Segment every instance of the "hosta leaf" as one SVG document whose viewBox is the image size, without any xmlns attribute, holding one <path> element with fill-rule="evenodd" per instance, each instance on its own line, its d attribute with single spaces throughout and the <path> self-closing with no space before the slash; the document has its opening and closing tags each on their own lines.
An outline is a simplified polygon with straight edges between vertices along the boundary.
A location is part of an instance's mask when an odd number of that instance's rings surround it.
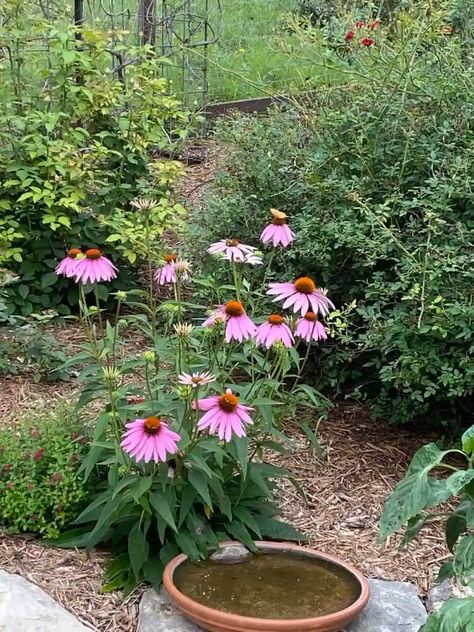
<svg viewBox="0 0 474 632">
<path fill-rule="evenodd" d="M 429 472 L 441 463 L 445 453 L 434 444 L 428 444 L 419 450 L 415 455 L 404 479 L 397 484 L 393 492 L 386 502 L 381 519 L 379 540 L 383 541 L 391 534 L 395 532 L 412 518 L 416 517 L 423 509 L 433 506 L 448 499 L 452 494 L 445 481 L 428 477 Z"/>
<path fill-rule="evenodd" d="M 470 575 L 474 572 L 474 534 L 470 534 L 464 536 L 458 543 L 455 549 L 453 564 L 454 573 L 459 577 L 464 578 Z"/>
<path fill-rule="evenodd" d="M 431 614 L 426 622 L 420 630 L 420 632 L 474 632 L 474 597 L 461 599 L 452 599 L 445 602 L 441 608 L 436 612 Z"/>
</svg>

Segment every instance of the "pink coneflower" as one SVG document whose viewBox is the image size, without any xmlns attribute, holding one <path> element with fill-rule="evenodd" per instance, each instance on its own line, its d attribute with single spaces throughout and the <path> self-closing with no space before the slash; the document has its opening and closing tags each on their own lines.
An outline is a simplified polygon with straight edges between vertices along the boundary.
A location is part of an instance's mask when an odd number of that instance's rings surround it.
<svg viewBox="0 0 474 632">
<path fill-rule="evenodd" d="M 213 327 L 218 324 L 226 322 L 226 316 L 225 305 L 221 305 L 216 309 L 212 311 L 208 317 L 202 324 L 203 327 Z"/>
<path fill-rule="evenodd" d="M 198 424 L 198 430 L 202 431 L 208 428 L 210 434 L 217 434 L 221 440 L 230 441 L 234 432 L 239 437 L 245 436 L 244 424 L 254 424 L 247 411 L 254 410 L 250 407 L 240 404 L 237 396 L 232 393 L 231 389 L 227 389 L 223 395 L 219 396 L 212 396 L 197 400 L 197 405 L 193 402 L 193 407 L 205 412 Z"/>
<path fill-rule="evenodd" d="M 225 339 L 228 343 L 234 340 L 241 342 L 253 336 L 256 331 L 256 326 L 253 322 L 247 315 L 243 306 L 239 301 L 228 301 L 225 306 L 225 311 L 227 323 L 225 335 Z"/>
<path fill-rule="evenodd" d="M 75 273 L 75 280 L 84 284 L 91 283 L 98 283 L 111 280 L 117 277 L 117 269 L 109 259 L 103 255 L 99 249 L 92 248 L 87 250 L 84 258 L 79 259 L 76 264 Z"/>
<path fill-rule="evenodd" d="M 293 306 L 293 312 L 300 311 L 302 315 L 309 311 L 318 312 L 324 315 L 328 313 L 330 308 L 334 308 L 333 304 L 327 297 L 324 291 L 317 289 L 313 280 L 308 277 L 300 277 L 295 282 L 277 283 L 270 283 L 267 294 L 275 296 L 274 301 L 284 301 L 283 308 L 286 309 Z"/>
<path fill-rule="evenodd" d="M 292 243 L 294 238 L 294 234 L 287 224 L 287 215 L 283 212 L 276 209 L 270 209 L 273 216 L 272 223 L 266 226 L 260 237 L 261 241 L 266 244 L 271 242 L 275 248 L 280 245 L 285 248 Z"/>
<path fill-rule="evenodd" d="M 76 272 L 76 268 L 78 261 L 77 256 L 82 254 L 82 251 L 78 248 L 72 248 L 67 251 L 66 257 L 59 262 L 55 269 L 55 273 L 66 277 L 71 278 L 75 277 Z"/>
<path fill-rule="evenodd" d="M 242 263 L 247 263 L 251 265 L 262 265 L 263 263 L 262 257 L 257 254 L 253 253 L 251 254 L 246 255 Z"/>
<path fill-rule="evenodd" d="M 178 449 L 177 444 L 181 439 L 180 435 L 169 429 L 167 423 L 154 415 L 145 419 L 138 419 L 125 425 L 128 430 L 123 434 L 121 445 L 124 451 L 134 458 L 138 462 L 142 460 L 146 463 L 152 460 L 156 462 L 162 461 L 165 462 L 167 458 L 167 454 L 175 454 Z"/>
<path fill-rule="evenodd" d="M 224 259 L 237 262 L 245 262 L 245 257 L 248 255 L 253 254 L 256 249 L 254 247 L 240 243 L 239 239 L 224 239 L 214 243 L 208 248 L 207 252 L 214 255 L 222 254 Z"/>
<path fill-rule="evenodd" d="M 190 386 L 194 389 L 203 386 L 205 386 L 215 381 L 215 376 L 206 371 L 202 373 L 194 373 L 190 374 L 184 373 L 178 376 L 178 383 L 185 385 Z"/>
<path fill-rule="evenodd" d="M 177 254 L 169 254 L 164 257 L 165 265 L 162 267 L 157 269 L 154 276 L 155 281 L 160 285 L 163 285 L 171 283 L 176 283 L 177 279 L 175 265 L 177 261 Z"/>
<path fill-rule="evenodd" d="M 308 343 L 312 341 L 324 340 L 327 339 L 327 333 L 323 324 L 317 319 L 317 315 L 313 312 L 310 311 L 305 314 L 303 318 L 299 319 L 296 324 L 295 335 L 301 338 Z"/>
<path fill-rule="evenodd" d="M 273 314 L 268 317 L 266 322 L 257 327 L 256 340 L 257 345 L 265 346 L 267 349 L 271 347 L 275 341 L 280 341 L 288 348 L 292 347 L 294 343 L 294 339 L 290 329 L 281 315 Z"/>
</svg>

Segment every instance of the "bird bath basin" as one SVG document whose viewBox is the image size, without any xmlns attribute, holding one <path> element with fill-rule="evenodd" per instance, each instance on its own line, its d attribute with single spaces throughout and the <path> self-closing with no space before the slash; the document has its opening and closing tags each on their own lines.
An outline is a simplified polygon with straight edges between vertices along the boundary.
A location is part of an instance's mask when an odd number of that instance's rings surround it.
<svg viewBox="0 0 474 632">
<path fill-rule="evenodd" d="M 206 630 L 218 632 L 336 632 L 341 630 L 360 613 L 368 601 L 369 591 L 367 580 L 356 570 L 344 562 L 332 556 L 313 550 L 285 543 L 257 542 L 259 553 L 234 559 L 233 563 L 210 560 L 193 564 L 183 555 L 176 556 L 167 566 L 164 575 L 164 585 L 174 603 L 190 619 Z M 239 543 L 226 543 L 222 546 L 228 547 Z"/>
</svg>

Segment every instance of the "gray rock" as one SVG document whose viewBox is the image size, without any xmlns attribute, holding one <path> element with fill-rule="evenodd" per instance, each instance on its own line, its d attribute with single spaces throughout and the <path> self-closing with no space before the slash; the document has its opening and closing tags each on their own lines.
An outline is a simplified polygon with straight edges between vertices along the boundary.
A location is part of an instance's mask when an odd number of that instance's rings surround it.
<svg viewBox="0 0 474 632">
<path fill-rule="evenodd" d="M 468 586 L 464 586 L 457 582 L 455 578 L 450 578 L 437 585 L 433 586 L 428 593 L 426 603 L 427 611 L 432 612 L 437 610 L 448 600 L 454 598 L 459 598 L 474 597 L 474 589 Z M 470 577 L 470 581 L 474 581 L 474 575 Z"/>
<path fill-rule="evenodd" d="M 137 632 L 200 632 L 201 628 L 187 620 L 171 603 L 166 591 L 162 588 L 158 594 L 153 588 L 146 591 L 141 600 L 139 608 L 139 615 Z"/>
<path fill-rule="evenodd" d="M 418 595 L 415 587 L 409 583 L 394 581 L 376 580 L 369 580 L 371 593 L 368 604 L 357 620 L 352 623 L 345 632 L 417 632 L 427 619 L 427 613 Z"/>
<path fill-rule="evenodd" d="M 234 544 L 236 545 L 224 546 L 219 549 L 210 556 L 210 559 L 216 562 L 227 564 L 234 564 L 243 562 L 251 557 L 252 553 L 244 546 L 240 544 Z"/>
<path fill-rule="evenodd" d="M 65 609 L 40 588 L 18 575 L 8 573 L 0 569 L 0 632 L 90 632 L 91 628 L 86 627 L 73 615 Z"/>
</svg>

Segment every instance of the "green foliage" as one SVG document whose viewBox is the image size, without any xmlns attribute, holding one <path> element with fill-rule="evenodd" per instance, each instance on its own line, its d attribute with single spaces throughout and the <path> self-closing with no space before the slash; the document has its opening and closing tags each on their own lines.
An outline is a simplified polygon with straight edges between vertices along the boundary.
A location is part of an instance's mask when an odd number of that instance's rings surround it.
<svg viewBox="0 0 474 632">
<path fill-rule="evenodd" d="M 265 223 L 270 206 L 285 210 L 298 237 L 283 271 L 289 279 L 300 273 L 312 273 L 322 286 L 329 285 L 338 305 L 357 300 L 357 314 L 344 345 L 335 345 L 324 374 L 328 384 L 365 399 L 376 399 L 376 413 L 397 423 L 428 418 L 456 426 L 457 420 L 464 424 L 472 408 L 474 384 L 472 322 L 474 315 L 472 303 L 473 185 L 474 109 L 470 92 L 473 81 L 472 48 L 472 20 L 446 3 L 427 13 L 422 3 L 401 14 L 392 32 L 379 30 L 373 47 L 354 46 L 346 50 L 343 35 L 353 20 L 332 27 L 330 38 L 324 29 L 307 27 L 294 35 L 313 42 L 315 68 L 321 67 L 317 52 L 326 50 L 323 68 L 338 78 L 293 111 L 274 112 L 265 118 L 239 116 L 219 126 L 216 135 L 227 145 L 226 160 L 214 194 L 208 200 L 202 243 L 212 241 L 221 233 L 253 240 L 252 226 Z M 452 35 L 442 34 L 444 24 L 459 23 Z M 343 56 L 332 44 L 335 36 L 345 51 Z"/>
<path fill-rule="evenodd" d="M 71 522 L 87 501 L 88 489 L 78 473 L 80 465 L 88 446 L 85 430 L 66 403 L 48 411 L 31 412 L 13 425 L 4 426 L 0 431 L 0 524 L 11 533 L 31 532 L 51 537 L 57 536 L 62 529 Z"/>
<path fill-rule="evenodd" d="M 445 518 L 446 541 L 449 549 L 453 554 L 452 560 L 444 564 L 439 573 L 438 582 L 454 575 L 460 582 L 465 584 L 472 581 L 474 570 L 474 479 L 472 438 L 474 434 L 474 425 L 462 436 L 462 450 L 450 450 L 442 451 L 434 444 L 429 444 L 420 449 L 415 455 L 404 479 L 398 483 L 385 504 L 380 525 L 380 538 L 382 542 L 402 527 L 407 526 L 402 542 L 403 545 L 415 538 L 426 523 Z M 423 628 L 422 632 L 468 632 L 473 629 L 474 598 L 449 600 L 437 613 L 432 614 Z M 455 498 L 459 499 L 457 507 L 451 512 L 437 513 L 429 510 L 439 504 L 449 500 L 453 502 Z M 453 457 L 459 457 L 460 453 L 467 464 L 465 470 L 452 465 Z M 434 471 L 436 475 L 430 475 Z"/>
<path fill-rule="evenodd" d="M 18 312 L 25 316 L 51 307 L 68 314 L 67 303 L 74 303 L 76 298 L 68 281 L 54 276 L 54 268 L 68 247 L 103 245 L 115 228 L 121 230 L 121 244 L 115 256 L 125 255 L 130 262 L 133 243 L 130 227 L 122 225 L 131 200 L 144 192 L 158 198 L 162 213 L 157 219 L 162 232 L 176 223 L 176 208 L 170 193 L 170 180 L 163 186 L 150 161 L 150 150 L 171 150 L 187 136 L 190 117 L 168 93 L 166 81 L 160 77 L 160 60 L 146 48 L 123 50 L 123 54 L 135 60 L 129 69 L 126 85 L 109 73 L 108 34 L 100 32 L 85 31 L 80 46 L 73 28 L 59 30 L 49 24 L 25 2 L 6 2 L 0 9 L 3 27 L 0 36 L 0 49 L 8 54 L 0 63 L 0 263 L 18 275 L 20 279 L 7 290 L 9 313 Z M 38 32 L 45 50 L 40 52 L 31 49 L 30 39 Z M 113 253 L 113 246 L 105 246 L 106 253 Z"/>
</svg>

